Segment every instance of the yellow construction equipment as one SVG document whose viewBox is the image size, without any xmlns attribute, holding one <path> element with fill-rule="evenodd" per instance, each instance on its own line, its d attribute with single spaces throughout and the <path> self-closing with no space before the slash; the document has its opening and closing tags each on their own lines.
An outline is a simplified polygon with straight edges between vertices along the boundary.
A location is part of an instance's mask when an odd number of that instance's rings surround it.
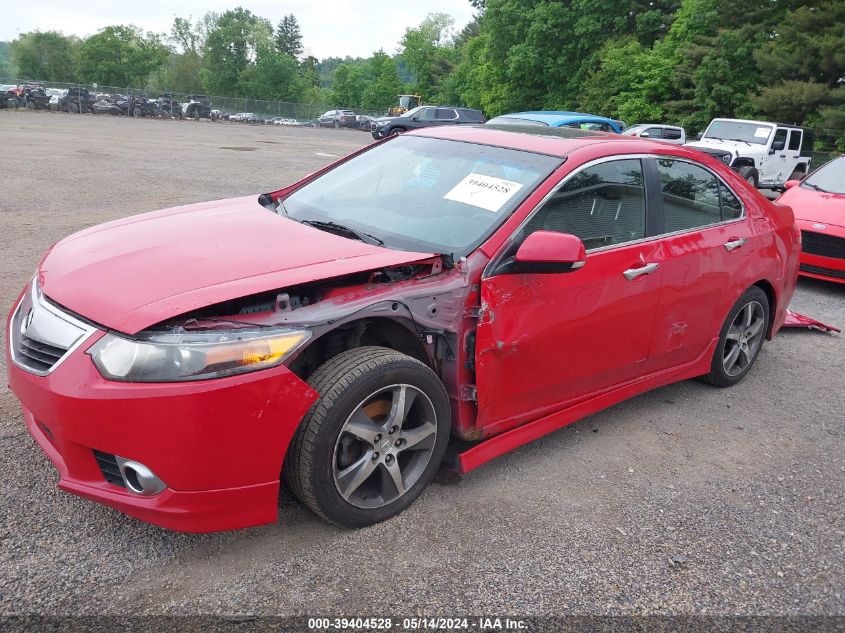
<svg viewBox="0 0 845 633">
<path fill-rule="evenodd" d="M 399 116 L 412 109 L 422 105 L 422 97 L 419 95 L 398 95 L 398 105 L 391 107 L 388 112 L 388 116 Z"/>
</svg>

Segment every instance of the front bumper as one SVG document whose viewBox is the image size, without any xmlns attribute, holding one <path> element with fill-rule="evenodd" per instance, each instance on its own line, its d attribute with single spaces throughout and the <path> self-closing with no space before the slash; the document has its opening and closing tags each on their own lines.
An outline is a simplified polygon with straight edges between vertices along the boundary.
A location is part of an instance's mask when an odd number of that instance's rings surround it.
<svg viewBox="0 0 845 633">
<path fill-rule="evenodd" d="M 277 519 L 280 470 L 287 447 L 299 422 L 318 394 L 284 366 L 221 379 L 180 383 L 121 383 L 104 380 L 85 351 L 104 334 L 99 330 L 45 377 L 32 374 L 13 364 L 6 346 L 10 388 L 20 400 L 27 428 L 58 470 L 60 488 L 168 529 L 191 532 L 221 531 L 269 523 Z M 143 463 L 168 486 L 155 496 L 142 496 L 107 481 L 94 456 L 94 449 Z"/>
</svg>

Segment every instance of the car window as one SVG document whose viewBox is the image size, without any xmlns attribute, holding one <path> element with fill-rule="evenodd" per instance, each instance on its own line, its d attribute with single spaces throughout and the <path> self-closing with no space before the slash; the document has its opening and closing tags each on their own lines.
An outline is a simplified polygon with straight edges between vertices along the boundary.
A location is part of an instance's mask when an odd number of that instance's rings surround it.
<svg viewBox="0 0 845 633">
<path fill-rule="evenodd" d="M 794 130 L 790 132 L 789 144 L 788 149 L 794 151 L 800 149 L 801 143 L 801 138 L 802 132 L 799 130 Z"/>
<path fill-rule="evenodd" d="M 682 130 L 675 128 L 663 128 L 663 138 L 670 140 L 678 140 L 682 138 Z"/>
<path fill-rule="evenodd" d="M 645 234 L 646 210 L 644 181 L 641 161 L 637 159 L 623 159 L 604 162 L 587 168 L 575 174 L 538 210 L 525 226 L 525 235 L 538 230 L 546 230 L 572 234 L 580 238 L 588 250 L 627 242 L 643 238 Z"/>
<path fill-rule="evenodd" d="M 435 118 L 438 120 L 453 120 L 457 118 L 457 114 L 454 109 L 441 108 L 437 108 L 436 111 Z"/>
<path fill-rule="evenodd" d="M 664 159 L 657 159 L 657 167 L 662 191 L 665 223 L 664 232 L 669 233 L 710 225 L 721 221 L 721 211 L 719 182 L 715 175 L 703 168 L 688 162 Z"/>
<path fill-rule="evenodd" d="M 719 188 L 721 207 L 721 216 L 723 221 L 742 218 L 743 209 L 742 204 L 732 191 L 720 180 Z"/>
</svg>

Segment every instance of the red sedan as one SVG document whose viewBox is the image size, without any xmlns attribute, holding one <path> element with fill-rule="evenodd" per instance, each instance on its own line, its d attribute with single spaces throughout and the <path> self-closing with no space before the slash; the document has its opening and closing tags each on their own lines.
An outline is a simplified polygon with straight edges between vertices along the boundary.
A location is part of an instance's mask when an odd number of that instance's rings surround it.
<svg viewBox="0 0 845 633">
<path fill-rule="evenodd" d="M 273 522 L 281 478 L 310 509 L 339 526 L 365 526 L 385 519 L 405 509 L 431 481 L 452 444 L 448 464 L 462 472 L 605 407 L 662 385 L 699 376 L 720 388 L 735 384 L 749 373 L 764 343 L 781 328 L 796 281 L 800 237 L 790 207 L 770 203 L 722 163 L 690 149 L 646 140 L 573 130 L 499 129 L 456 126 L 422 131 L 378 142 L 289 187 L 260 196 L 198 204 L 141 215 L 84 230 L 53 245 L 13 308 L 8 326 L 9 382 L 22 404 L 26 426 L 60 472 L 59 487 L 155 524 L 183 531 L 225 530 Z"/>
<path fill-rule="evenodd" d="M 785 182 L 787 190 L 777 201 L 792 206 L 802 235 L 802 249 L 799 274 L 806 276 L 845 284 L 845 155 L 828 162 L 804 179 Z"/>
</svg>

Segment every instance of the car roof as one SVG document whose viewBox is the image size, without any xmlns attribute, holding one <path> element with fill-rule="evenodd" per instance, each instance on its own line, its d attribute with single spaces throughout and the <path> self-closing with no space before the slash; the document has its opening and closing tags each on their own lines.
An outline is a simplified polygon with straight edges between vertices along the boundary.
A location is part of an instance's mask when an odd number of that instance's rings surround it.
<svg viewBox="0 0 845 633">
<path fill-rule="evenodd" d="M 421 136 L 500 147 L 549 155 L 563 158 L 574 151 L 592 146 L 608 144 L 606 154 L 673 154 L 690 158 L 700 162 L 707 162 L 713 158 L 695 149 L 639 137 L 570 128 L 555 128 L 534 126 L 486 124 L 482 125 L 441 126 L 420 129 L 409 132 L 402 136 Z"/>
<path fill-rule="evenodd" d="M 552 127 L 565 125 L 569 123 L 580 122 L 610 123 L 617 127 L 616 121 L 605 117 L 584 113 L 565 111 L 528 111 L 499 115 L 503 117 L 519 118 L 543 122 Z"/>
</svg>

